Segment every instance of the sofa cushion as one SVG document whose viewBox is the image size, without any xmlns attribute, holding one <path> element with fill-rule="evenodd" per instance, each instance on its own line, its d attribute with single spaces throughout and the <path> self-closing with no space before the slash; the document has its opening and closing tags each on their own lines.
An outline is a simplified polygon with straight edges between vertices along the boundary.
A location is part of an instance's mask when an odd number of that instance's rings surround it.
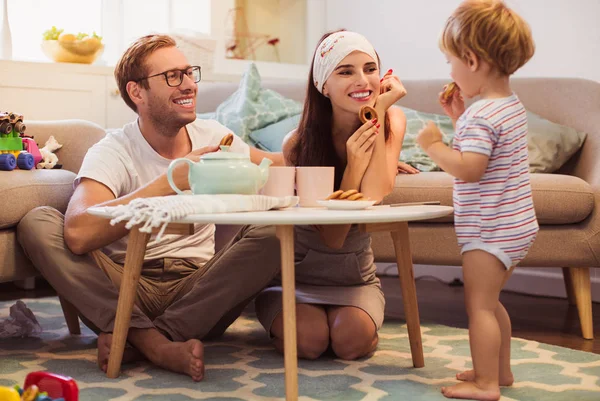
<svg viewBox="0 0 600 401">
<path fill-rule="evenodd" d="M 442 171 L 437 165 L 416 142 L 416 138 L 421 129 L 426 125 L 428 121 L 433 121 L 438 127 L 442 133 L 442 140 L 444 144 L 451 146 L 454 134 L 454 129 L 452 121 L 448 116 L 423 112 L 410 109 L 405 107 L 401 107 L 406 117 L 406 129 L 400 156 L 400 160 L 423 172 L 436 171 Z"/>
<path fill-rule="evenodd" d="M 590 215 L 594 207 L 594 197 L 592 187 L 580 178 L 568 175 L 552 174 L 531 174 L 531 182 L 535 209 L 539 224 L 571 224 L 580 222 Z M 453 177 L 443 172 L 431 172 L 412 175 L 406 174 L 397 175 L 395 190 L 384 200 L 385 204 L 439 200 L 442 205 L 452 206 L 452 199 Z M 436 219 L 435 222 L 452 222 L 453 216 Z"/>
<path fill-rule="evenodd" d="M 76 176 L 73 172 L 61 169 L 45 170 L 16 170 L 10 171 L 0 171 L 0 203 L 2 207 L 2 213 L 0 213 L 0 229 L 16 226 L 22 217 L 33 208 L 44 205 L 53 207 L 64 213 L 73 191 L 73 182 Z"/>
<path fill-rule="evenodd" d="M 257 130 L 250 132 L 250 138 L 255 146 L 263 150 L 271 152 L 281 152 L 284 138 L 293 130 L 297 128 L 301 118 L 301 114 L 296 114 L 296 115 L 289 117 L 278 122 Z"/>
<path fill-rule="evenodd" d="M 554 123 L 527 110 L 528 128 L 528 148 L 530 169 L 530 173 L 551 173 L 556 171 L 572 157 L 582 146 L 587 134 L 565 126 Z M 442 139 L 444 143 L 451 146 L 454 135 L 454 130 L 451 119 L 445 115 L 427 113 L 411 109 L 406 107 L 402 107 L 407 119 L 407 124 L 400 160 L 405 162 L 422 171 L 442 171 L 416 143 L 416 138 L 421 129 L 429 121 L 433 121 L 439 128 L 443 135 Z"/>
<path fill-rule="evenodd" d="M 217 107 L 215 115 L 216 120 L 231 130 L 245 141 L 249 141 L 249 133 L 302 112 L 302 104 L 287 98 L 272 90 L 261 88 L 261 79 L 256 66 L 253 62 L 242 77 L 240 82 L 239 89 Z"/>
<path fill-rule="evenodd" d="M 568 127 L 551 122 L 531 112 L 528 112 L 528 151 L 529 155 L 530 172 L 535 173 L 550 173 L 556 171 L 574 155 L 582 146 L 587 134 Z"/>
</svg>

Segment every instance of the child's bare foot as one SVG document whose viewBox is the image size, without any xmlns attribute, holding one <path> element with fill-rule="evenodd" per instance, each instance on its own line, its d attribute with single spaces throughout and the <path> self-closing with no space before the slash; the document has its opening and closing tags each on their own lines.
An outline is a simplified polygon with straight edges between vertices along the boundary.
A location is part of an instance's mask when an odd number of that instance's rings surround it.
<svg viewBox="0 0 600 401">
<path fill-rule="evenodd" d="M 109 358 L 112 340 L 112 333 L 100 333 L 97 340 L 98 354 L 98 360 L 97 358 L 98 365 L 102 371 L 106 372 Z M 122 363 L 132 362 L 144 359 L 143 354 L 135 348 L 126 346 L 123 353 Z"/>
<path fill-rule="evenodd" d="M 499 387 L 486 389 L 481 388 L 474 382 L 464 382 L 448 387 L 442 387 L 441 391 L 444 396 L 448 398 L 470 399 L 484 401 L 496 401 L 500 399 L 500 392 Z"/>
<path fill-rule="evenodd" d="M 499 385 L 504 387 L 511 386 L 514 382 L 514 377 L 511 371 L 506 374 L 500 374 L 499 381 Z M 475 374 L 473 370 L 470 370 L 455 374 L 458 381 L 466 381 L 470 382 L 474 381 Z"/>
<path fill-rule="evenodd" d="M 202 381 L 205 369 L 203 361 L 204 353 L 203 345 L 198 339 L 192 339 L 185 342 L 170 342 L 156 348 L 153 352 L 152 362 L 159 366 L 168 370 L 189 375 L 195 381 Z"/>
</svg>

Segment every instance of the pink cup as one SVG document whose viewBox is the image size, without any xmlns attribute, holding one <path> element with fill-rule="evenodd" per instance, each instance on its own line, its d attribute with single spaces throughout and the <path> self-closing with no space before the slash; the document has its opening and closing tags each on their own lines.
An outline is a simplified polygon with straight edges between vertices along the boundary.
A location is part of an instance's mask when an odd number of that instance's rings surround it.
<svg viewBox="0 0 600 401">
<path fill-rule="evenodd" d="M 300 207 L 316 207 L 320 206 L 316 201 L 324 199 L 333 192 L 334 182 L 334 167 L 296 167 L 296 188 Z"/>
<path fill-rule="evenodd" d="M 269 176 L 266 183 L 260 192 L 263 195 L 277 197 L 294 196 L 294 188 L 296 171 L 294 167 L 275 166 L 269 168 Z"/>
</svg>

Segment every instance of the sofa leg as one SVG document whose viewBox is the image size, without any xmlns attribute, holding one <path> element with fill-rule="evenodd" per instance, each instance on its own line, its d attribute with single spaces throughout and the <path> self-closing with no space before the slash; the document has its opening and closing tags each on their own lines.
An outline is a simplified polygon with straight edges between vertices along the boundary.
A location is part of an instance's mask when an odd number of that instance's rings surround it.
<svg viewBox="0 0 600 401">
<path fill-rule="evenodd" d="M 594 339 L 593 325 L 591 291 L 590 268 L 571 267 L 566 269 L 567 273 L 574 296 L 578 311 L 582 332 L 583 338 L 588 339 Z"/>
<path fill-rule="evenodd" d="M 566 267 L 562 268 L 565 286 L 567 297 L 569 304 L 575 306 L 576 304 L 575 292 L 574 289 L 570 274 L 569 273 L 570 268 Z"/>
<path fill-rule="evenodd" d="M 73 335 L 77 335 L 81 334 L 78 313 L 77 309 L 69 302 L 64 298 L 59 296 L 60 303 L 62 308 L 69 331 Z"/>
</svg>

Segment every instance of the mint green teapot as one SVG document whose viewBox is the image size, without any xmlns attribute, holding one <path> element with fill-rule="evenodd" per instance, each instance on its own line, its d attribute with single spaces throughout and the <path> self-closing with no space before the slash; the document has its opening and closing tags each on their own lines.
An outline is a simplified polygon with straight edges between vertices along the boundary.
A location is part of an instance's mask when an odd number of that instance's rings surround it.
<svg viewBox="0 0 600 401">
<path fill-rule="evenodd" d="M 172 175 L 174 167 L 178 164 L 183 162 L 189 165 L 188 181 L 193 194 L 246 194 L 250 195 L 257 194 L 267 181 L 269 173 L 269 167 L 273 162 L 265 157 L 258 166 L 251 162 L 249 156 L 239 153 L 229 152 L 229 146 L 221 146 L 221 151 L 203 155 L 197 163 L 185 158 L 179 158 L 172 161 L 169 166 L 167 172 L 168 181 L 172 189 L 179 194 L 185 194 L 174 183 Z"/>
</svg>

